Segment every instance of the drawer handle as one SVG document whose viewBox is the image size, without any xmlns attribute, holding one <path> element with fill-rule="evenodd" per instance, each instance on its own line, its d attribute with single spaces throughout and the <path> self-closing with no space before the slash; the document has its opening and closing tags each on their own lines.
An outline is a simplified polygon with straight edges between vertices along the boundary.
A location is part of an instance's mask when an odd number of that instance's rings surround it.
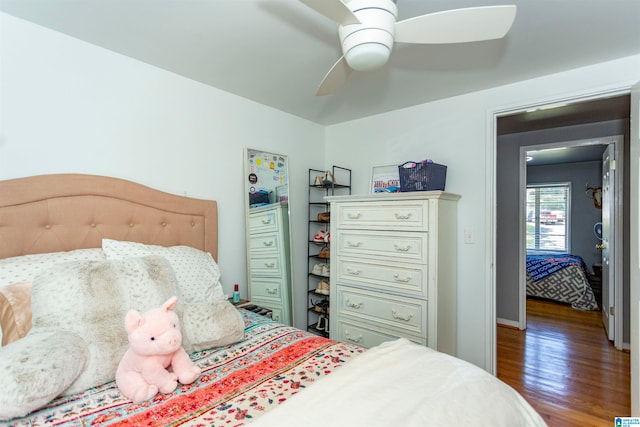
<svg viewBox="0 0 640 427">
<path fill-rule="evenodd" d="M 273 268 L 275 267 L 275 263 L 274 262 L 270 262 L 270 263 L 265 262 L 264 265 L 267 268 Z"/>
<path fill-rule="evenodd" d="M 408 321 L 413 317 L 413 314 L 402 315 L 396 314 L 398 313 L 394 310 L 396 309 L 392 309 L 392 317 L 397 320 Z"/>
<path fill-rule="evenodd" d="M 348 218 L 351 219 L 358 219 L 362 216 L 360 215 L 362 214 L 358 213 L 349 212 L 347 215 Z"/>
<path fill-rule="evenodd" d="M 348 241 L 347 244 L 350 247 L 357 248 L 361 246 L 362 244 L 362 242 L 356 242 Z"/>
<path fill-rule="evenodd" d="M 264 217 L 263 219 L 262 217 L 261 223 L 265 225 L 273 223 L 272 222 L 272 218 L 270 217 Z"/>
<path fill-rule="evenodd" d="M 404 220 L 411 219 L 409 218 L 413 215 L 410 213 L 402 214 L 398 213 L 394 213 L 395 218 L 399 220 Z"/>
<path fill-rule="evenodd" d="M 394 244 L 394 247 L 396 251 L 404 252 L 408 252 L 411 248 L 411 245 L 401 246 L 397 244 Z"/>
<path fill-rule="evenodd" d="M 277 288 L 272 289 L 270 288 L 266 288 L 266 292 L 271 295 L 276 295 L 278 291 Z"/>
<path fill-rule="evenodd" d="M 345 331 L 345 339 L 352 342 L 357 343 L 361 342 L 363 338 L 362 335 L 360 335 L 356 338 L 351 335 L 348 331 Z"/>
<path fill-rule="evenodd" d="M 362 270 L 356 269 L 347 268 L 347 273 L 351 275 L 360 275 L 362 272 Z"/>
<path fill-rule="evenodd" d="M 345 302 L 347 306 L 348 307 L 356 309 L 359 309 L 363 306 L 363 302 L 353 303 L 348 298 Z"/>
<path fill-rule="evenodd" d="M 406 283 L 407 283 L 411 281 L 411 276 L 407 276 L 403 278 L 402 279 L 398 273 L 397 273 L 393 275 L 395 282 Z"/>
<path fill-rule="evenodd" d="M 263 244 L 263 246 L 268 247 L 270 247 L 274 245 L 274 241 L 264 241 Z"/>
</svg>

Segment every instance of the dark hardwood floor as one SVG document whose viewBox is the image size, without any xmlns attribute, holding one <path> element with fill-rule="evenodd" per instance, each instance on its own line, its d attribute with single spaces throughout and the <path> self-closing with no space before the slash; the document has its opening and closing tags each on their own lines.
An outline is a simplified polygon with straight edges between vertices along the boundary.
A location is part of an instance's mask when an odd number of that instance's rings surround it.
<svg viewBox="0 0 640 427">
<path fill-rule="evenodd" d="M 522 394 L 525 398 L 543 417 L 550 427 L 599 426 L 614 426 L 614 416 L 630 416 L 630 352 L 617 350 L 607 338 L 601 320 L 601 312 L 577 311 L 568 306 L 545 301 L 529 300 L 527 304 L 527 331 L 499 326 L 497 336 L 497 376 Z"/>
</svg>

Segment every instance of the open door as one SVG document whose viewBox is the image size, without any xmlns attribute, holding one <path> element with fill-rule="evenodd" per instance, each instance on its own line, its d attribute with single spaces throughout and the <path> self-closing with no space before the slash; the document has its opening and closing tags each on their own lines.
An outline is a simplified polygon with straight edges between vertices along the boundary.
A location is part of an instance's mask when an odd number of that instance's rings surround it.
<svg viewBox="0 0 640 427">
<path fill-rule="evenodd" d="M 599 204 L 602 210 L 602 242 L 595 247 L 601 250 L 602 258 L 602 317 L 604 326 L 609 340 L 614 341 L 616 331 L 615 330 L 615 266 L 610 262 L 615 259 L 615 204 L 612 197 L 615 193 L 615 159 L 614 155 L 615 151 L 611 145 L 608 145 L 603 154 L 602 181 L 601 201 L 597 199 L 597 194 L 594 192 L 594 204 Z"/>
</svg>

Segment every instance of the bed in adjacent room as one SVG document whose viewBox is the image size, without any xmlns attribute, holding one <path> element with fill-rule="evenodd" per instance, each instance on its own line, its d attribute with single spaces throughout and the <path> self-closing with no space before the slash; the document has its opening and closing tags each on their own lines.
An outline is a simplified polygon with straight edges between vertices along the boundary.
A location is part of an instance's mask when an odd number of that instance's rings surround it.
<svg viewBox="0 0 640 427">
<path fill-rule="evenodd" d="M 314 425 L 420 426 L 454 424 L 485 426 L 545 426 L 542 418 L 516 391 L 481 369 L 454 357 L 400 339 L 369 349 L 324 338 L 277 322 L 252 312 L 231 306 L 222 291 L 218 264 L 217 202 L 172 195 L 120 179 L 88 175 L 66 174 L 31 177 L 0 181 L 0 315 L 4 341 L 0 353 L 0 425 L 16 426 L 73 425 L 159 426 Z M 137 404 L 122 395 L 113 379 L 116 366 L 127 345 L 123 318 L 127 309 L 146 310 L 173 294 L 178 296 L 184 346 L 202 373 L 194 382 Z"/>
<path fill-rule="evenodd" d="M 579 256 L 566 253 L 528 253 L 526 257 L 526 286 L 527 296 L 542 298 L 552 300 L 563 303 L 570 304 L 573 308 L 581 310 L 595 310 L 599 309 L 593 290 L 588 280 L 584 260 Z"/>
</svg>

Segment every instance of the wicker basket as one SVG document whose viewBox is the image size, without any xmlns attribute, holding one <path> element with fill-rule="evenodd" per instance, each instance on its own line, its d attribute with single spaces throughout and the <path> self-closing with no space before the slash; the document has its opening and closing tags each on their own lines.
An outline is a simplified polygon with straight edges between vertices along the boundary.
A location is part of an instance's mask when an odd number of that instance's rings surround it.
<svg viewBox="0 0 640 427">
<path fill-rule="evenodd" d="M 445 186 L 447 166 L 431 162 L 429 159 L 421 162 L 407 162 L 398 166 L 401 192 L 423 191 L 438 190 L 444 190 Z"/>
</svg>

